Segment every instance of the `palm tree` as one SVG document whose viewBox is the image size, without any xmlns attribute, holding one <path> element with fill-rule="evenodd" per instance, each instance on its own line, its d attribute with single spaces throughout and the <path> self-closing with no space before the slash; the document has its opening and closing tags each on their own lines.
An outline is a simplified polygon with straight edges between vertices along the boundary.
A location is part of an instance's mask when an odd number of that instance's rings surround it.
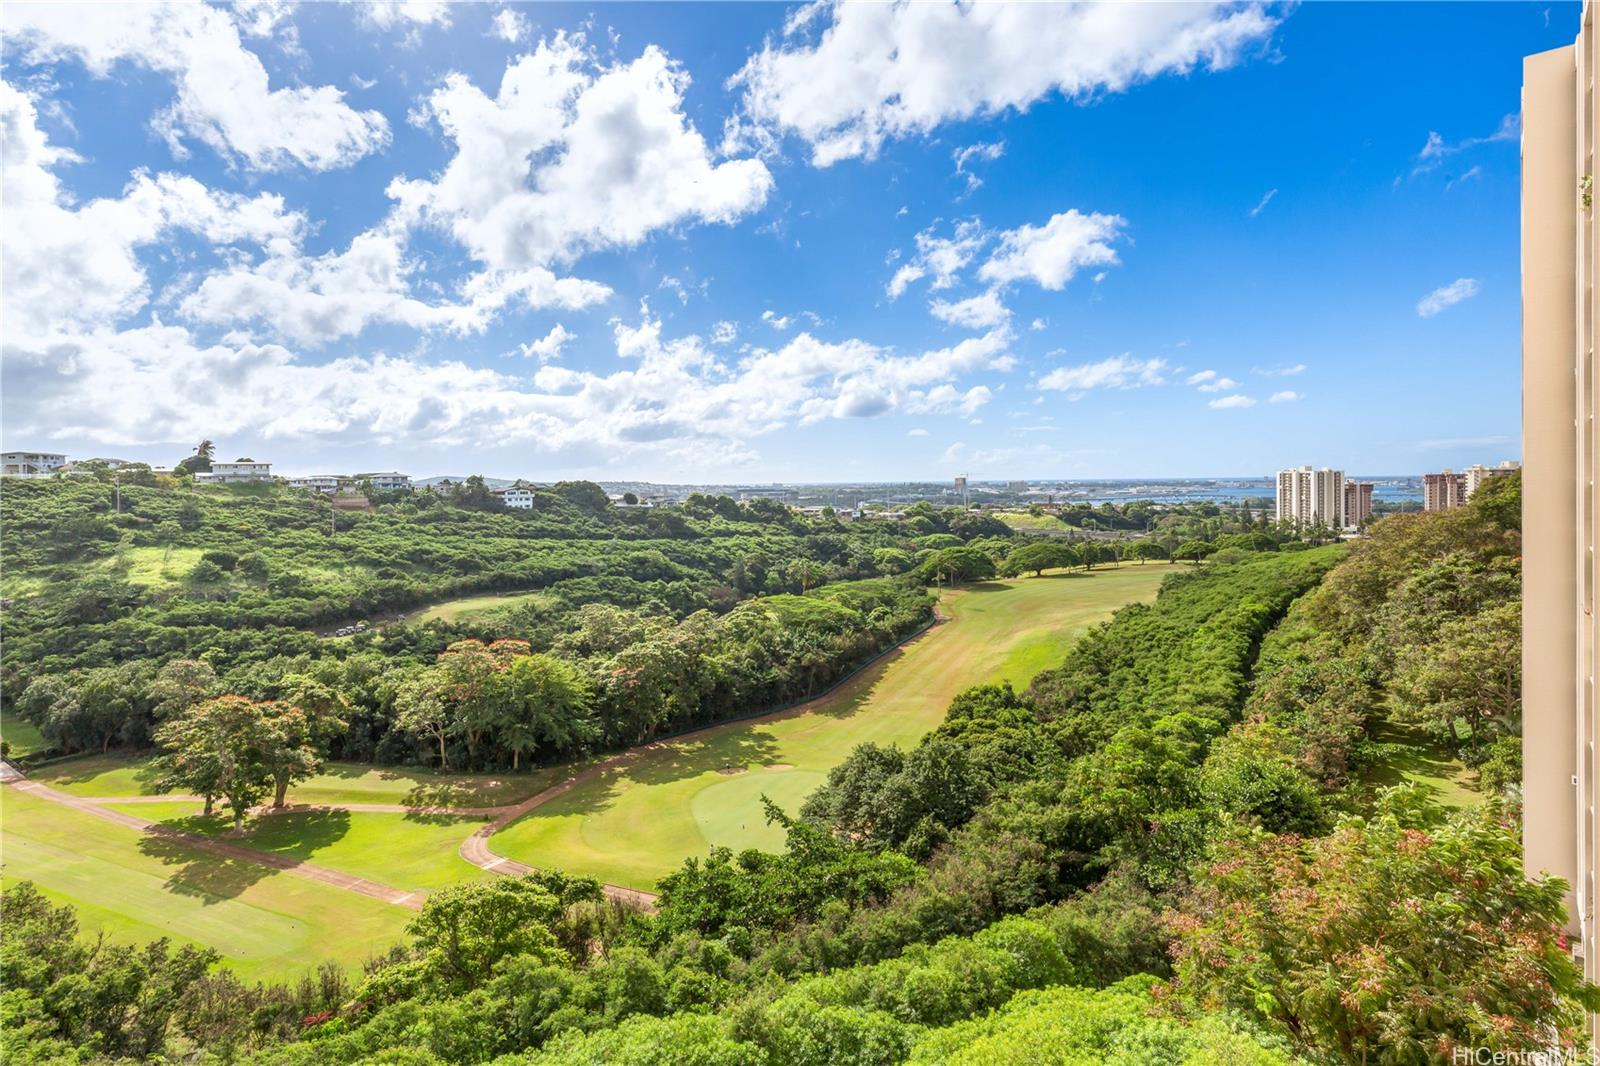
<svg viewBox="0 0 1600 1066">
<path fill-rule="evenodd" d="M 195 454 L 207 460 L 211 460 L 214 456 L 215 452 L 215 447 L 213 442 L 209 439 L 203 439 L 196 448 Z"/>
</svg>

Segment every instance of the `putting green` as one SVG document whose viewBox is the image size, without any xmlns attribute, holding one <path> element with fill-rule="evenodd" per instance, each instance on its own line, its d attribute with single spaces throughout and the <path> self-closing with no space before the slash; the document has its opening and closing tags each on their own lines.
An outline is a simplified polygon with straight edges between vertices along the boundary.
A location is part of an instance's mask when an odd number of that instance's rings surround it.
<svg viewBox="0 0 1600 1066">
<path fill-rule="evenodd" d="M 1170 565 L 1130 566 L 983 584 L 947 593 L 941 603 L 949 621 L 874 664 L 823 700 L 777 717 L 723 726 L 644 749 L 594 771 L 574 787 L 493 836 L 495 852 L 536 866 L 557 868 L 627 886 L 646 887 L 712 845 L 773 850 L 782 846 L 782 834 L 764 823 L 759 800 L 763 793 L 790 813 L 858 743 L 871 742 L 909 747 L 941 722 L 950 698 L 971 685 L 1006 680 L 1020 687 L 1060 659 L 1077 636 L 1127 602 L 1152 600 Z"/>
<path fill-rule="evenodd" d="M 0 835 L 4 856 L 0 884 L 31 880 L 51 899 L 76 905 L 82 930 L 91 934 L 100 931 L 125 942 L 142 943 L 161 937 L 214 948 L 244 980 L 293 978 L 330 959 L 355 972 L 361 963 L 398 940 L 413 911 L 253 864 L 220 859 L 169 840 L 155 838 L 8 788 L 0 790 Z"/>
</svg>

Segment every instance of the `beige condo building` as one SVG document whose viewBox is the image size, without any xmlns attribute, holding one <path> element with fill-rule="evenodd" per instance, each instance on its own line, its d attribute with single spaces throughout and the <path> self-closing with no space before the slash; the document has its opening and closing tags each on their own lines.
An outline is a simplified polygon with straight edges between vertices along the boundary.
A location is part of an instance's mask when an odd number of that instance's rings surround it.
<svg viewBox="0 0 1600 1066">
<path fill-rule="evenodd" d="M 1589 981 L 1600 979 L 1600 948 L 1596 942 L 1596 857 L 1600 850 L 1600 777 L 1596 764 L 1596 664 L 1600 649 L 1594 606 L 1600 601 L 1595 552 L 1600 503 L 1595 494 L 1597 384 L 1594 361 L 1596 229 L 1589 194 L 1594 169 L 1597 117 L 1594 84 L 1597 57 L 1593 8 L 1586 5 L 1576 43 L 1525 58 L 1522 106 L 1523 488 L 1523 648 L 1524 858 L 1528 872 L 1557 874 L 1568 882 L 1570 926 Z"/>
<path fill-rule="evenodd" d="M 1510 461 L 1503 461 L 1494 467 L 1487 467 L 1477 463 L 1467 467 L 1461 472 L 1464 482 L 1464 499 L 1470 500 L 1482 485 L 1494 477 L 1512 473 L 1520 469 L 1521 463 Z"/>
</svg>

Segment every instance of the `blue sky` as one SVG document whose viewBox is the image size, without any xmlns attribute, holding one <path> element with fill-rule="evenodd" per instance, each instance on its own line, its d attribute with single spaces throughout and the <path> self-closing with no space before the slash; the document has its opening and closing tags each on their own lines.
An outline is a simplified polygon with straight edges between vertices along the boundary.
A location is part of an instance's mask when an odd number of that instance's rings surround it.
<svg viewBox="0 0 1600 1066">
<path fill-rule="evenodd" d="M 203 437 L 291 472 L 367 470 L 690 481 L 1247 475 L 1304 462 L 1399 474 L 1519 455 L 1518 105 L 1522 56 L 1572 40 L 1578 4 L 972 6 L 367 4 L 254 2 L 237 6 L 10 4 L 0 15 L 4 37 L 3 444 L 173 463 Z"/>
</svg>

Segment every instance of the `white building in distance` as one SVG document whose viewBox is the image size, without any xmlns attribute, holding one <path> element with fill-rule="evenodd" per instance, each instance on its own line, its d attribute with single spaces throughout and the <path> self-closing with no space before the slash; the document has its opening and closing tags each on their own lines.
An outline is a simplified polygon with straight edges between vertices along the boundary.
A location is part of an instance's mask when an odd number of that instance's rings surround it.
<svg viewBox="0 0 1600 1066">
<path fill-rule="evenodd" d="M 41 477 L 48 476 L 66 465 L 66 455 L 61 453 L 29 452 L 13 451 L 0 454 L 0 475 L 11 477 Z"/>
<path fill-rule="evenodd" d="M 520 486 L 492 490 L 501 500 L 507 509 L 532 509 L 534 505 L 534 491 Z"/>
<path fill-rule="evenodd" d="M 314 475 L 302 477 L 292 478 L 287 481 L 290 488 L 311 490 L 331 495 L 337 492 L 343 484 L 347 483 L 349 479 L 339 475 Z"/>
<path fill-rule="evenodd" d="M 194 475 L 195 480 L 204 483 L 259 483 L 272 481 L 271 463 L 243 460 L 232 462 L 212 462 L 210 472 L 199 472 Z"/>
<path fill-rule="evenodd" d="M 1493 467 L 1486 467 L 1480 464 L 1476 464 L 1465 467 L 1462 472 L 1464 480 L 1464 499 L 1470 499 L 1483 484 L 1492 477 L 1509 474 L 1520 470 L 1522 463 L 1506 460 Z"/>
<path fill-rule="evenodd" d="M 1331 529 L 1341 529 L 1346 527 L 1345 500 L 1345 476 L 1343 471 L 1330 469 L 1313 469 L 1310 465 L 1278 471 L 1275 516 L 1278 521 L 1291 521 L 1299 528 L 1321 525 Z"/>
</svg>

